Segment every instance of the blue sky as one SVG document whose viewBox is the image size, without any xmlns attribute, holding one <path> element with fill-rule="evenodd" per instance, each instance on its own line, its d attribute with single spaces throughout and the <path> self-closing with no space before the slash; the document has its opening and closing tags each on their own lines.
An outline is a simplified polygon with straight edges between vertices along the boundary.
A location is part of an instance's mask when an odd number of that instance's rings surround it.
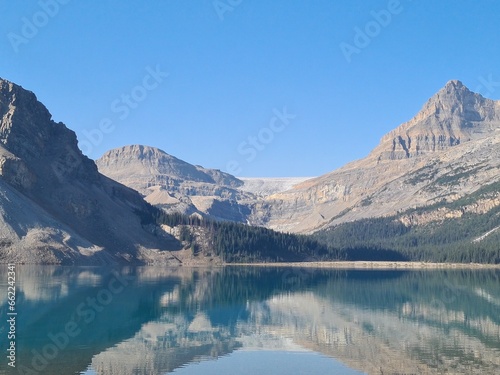
<svg viewBox="0 0 500 375">
<path fill-rule="evenodd" d="M 24 2 L 0 1 L 0 76 L 35 92 L 57 121 L 61 121 L 76 132 L 83 151 L 95 160 L 110 148 L 139 143 L 154 146 L 191 163 L 232 172 L 240 176 L 313 176 L 323 174 L 368 154 L 384 134 L 415 115 L 423 104 L 450 79 L 459 79 L 471 89 L 493 99 L 500 99 L 500 22 L 500 2 L 493 0 L 432 1 L 428 0 L 334 0 L 219 0 L 107 1 L 47 0 Z"/>
</svg>

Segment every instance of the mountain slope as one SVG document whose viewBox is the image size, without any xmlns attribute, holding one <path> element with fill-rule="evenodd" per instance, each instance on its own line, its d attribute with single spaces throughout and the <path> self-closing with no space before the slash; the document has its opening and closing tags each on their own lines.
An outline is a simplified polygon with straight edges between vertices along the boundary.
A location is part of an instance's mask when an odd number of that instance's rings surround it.
<svg viewBox="0 0 500 375">
<path fill-rule="evenodd" d="M 168 261 L 169 251 L 157 256 L 157 250 L 175 250 L 179 245 L 170 235 L 156 236 L 144 229 L 136 212 L 147 209 L 146 203 L 136 192 L 98 173 L 95 163 L 83 155 L 78 148 L 75 134 L 61 123 L 54 122 L 46 108 L 39 102 L 34 94 L 10 82 L 0 79 L 0 261 L 4 262 L 84 264 L 127 262 L 147 262 L 150 256 Z"/>
<path fill-rule="evenodd" d="M 365 158 L 348 164 L 341 168 L 323 176 L 306 181 L 287 191 L 269 196 L 262 202 L 258 203 L 251 218 L 252 223 L 267 226 L 274 229 L 305 233 L 312 232 L 347 222 L 366 218 L 388 216 L 413 207 L 427 206 L 442 200 L 452 202 L 477 190 L 482 186 L 500 180 L 500 102 L 487 99 L 470 91 L 460 81 L 451 81 L 430 99 L 413 119 L 403 124 L 383 137 L 379 145 Z"/>
<path fill-rule="evenodd" d="M 367 254 L 377 254 L 381 250 L 398 253 L 405 259 L 414 261 L 500 264 L 500 223 L 500 181 L 483 186 L 478 190 L 453 202 L 442 201 L 431 205 L 410 209 L 387 217 L 370 218 L 344 223 L 317 232 L 312 236 L 321 242 L 326 243 L 339 251 L 345 251 L 353 259 L 366 258 Z"/>
<path fill-rule="evenodd" d="M 383 137 L 379 145 L 372 153 L 372 157 L 376 157 L 380 160 L 389 159 L 389 160 L 400 159 L 422 156 L 445 150 L 457 145 L 491 135 L 500 125 L 500 103 L 483 97 L 472 92 L 459 81 L 452 80 L 428 101 L 414 118 L 400 126 Z"/>
<path fill-rule="evenodd" d="M 206 216 L 221 220 L 226 220 L 246 223 L 250 210 L 249 206 L 255 199 L 253 193 L 238 189 L 245 183 L 229 174 L 216 170 L 193 165 L 174 157 L 159 149 L 152 147 L 140 145 L 132 145 L 110 150 L 95 162 L 101 173 L 140 192 L 149 203 L 159 206 L 168 212 L 180 212 L 186 214 L 196 213 L 202 216 Z"/>
<path fill-rule="evenodd" d="M 218 170 L 204 168 L 200 166 L 195 166 L 170 155 L 159 149 L 152 147 L 140 145 L 131 145 L 111 150 L 105 153 L 101 158 L 96 161 L 98 168 L 106 172 L 108 176 L 132 184 L 142 184 L 146 185 L 155 183 L 159 180 L 164 180 L 167 185 L 175 188 L 184 181 L 190 181 L 194 182 L 224 186 L 230 188 L 234 188 L 242 185 L 242 182 L 233 176 Z"/>
</svg>

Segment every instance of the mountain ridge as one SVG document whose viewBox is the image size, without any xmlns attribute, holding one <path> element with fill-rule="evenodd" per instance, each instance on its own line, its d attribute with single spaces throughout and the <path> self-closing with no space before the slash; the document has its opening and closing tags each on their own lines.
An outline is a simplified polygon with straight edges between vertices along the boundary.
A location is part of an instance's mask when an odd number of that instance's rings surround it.
<svg viewBox="0 0 500 375">
<path fill-rule="evenodd" d="M 500 101 L 491 100 L 471 91 L 458 80 L 451 80 L 425 102 L 421 109 L 408 121 L 401 124 L 383 136 L 379 144 L 364 158 L 353 161 L 327 174 L 289 184 L 285 183 L 277 184 L 278 188 L 262 185 L 258 179 L 245 181 L 245 185 L 235 187 L 228 199 L 234 200 L 238 215 L 223 213 L 214 217 L 229 220 L 235 220 L 286 232 L 309 233 L 350 221 L 392 215 L 413 207 L 430 205 L 440 200 L 452 202 L 477 190 L 483 184 L 488 184 L 497 180 L 500 158 L 498 145 L 500 141 Z M 187 214 L 197 212 L 209 215 L 212 205 L 221 206 L 220 186 L 212 185 L 209 193 L 203 192 L 191 184 L 183 197 L 195 207 L 191 212 L 184 210 Z M 151 196 L 150 203 L 157 204 L 162 200 L 158 198 L 171 187 L 165 186 L 165 191 L 157 190 Z M 444 184 L 440 182 L 454 179 L 456 184 Z M 116 177 L 109 168 L 103 173 Z M 252 194 L 240 196 L 242 190 Z M 124 178 L 117 179 L 127 185 Z M 192 195 L 189 189 L 194 189 Z"/>
<path fill-rule="evenodd" d="M 419 112 L 410 120 L 402 124 L 381 138 L 380 145 L 371 152 L 375 154 L 379 153 L 378 160 L 407 158 L 417 156 L 436 151 L 441 151 L 467 141 L 480 138 L 494 129 L 500 127 L 500 103 L 485 98 L 478 94 L 472 92 L 458 80 L 451 80 L 446 85 L 427 101 Z"/>
<path fill-rule="evenodd" d="M 168 212 L 178 212 L 189 215 L 195 214 L 204 217 L 210 217 L 220 220 L 246 222 L 248 208 L 244 202 L 252 199 L 251 194 L 237 189 L 244 183 L 236 177 L 221 171 L 193 165 L 175 157 L 155 147 L 140 145 L 129 145 L 107 151 L 103 156 L 96 161 L 99 171 L 105 175 L 138 191 L 147 202 L 158 206 Z"/>
<path fill-rule="evenodd" d="M 390 215 L 410 207 L 431 204 L 437 199 L 447 199 L 451 201 L 476 190 L 483 184 L 497 179 L 500 162 L 499 150 L 500 134 L 500 102 L 487 99 L 470 91 L 459 81 L 449 81 L 441 90 L 429 99 L 414 117 L 383 136 L 380 143 L 364 158 L 348 163 L 339 169 L 297 185 L 291 190 L 269 196 L 255 208 L 252 223 L 264 225 L 274 229 L 302 233 L 309 233 L 348 221 Z M 475 179 L 462 180 L 454 192 L 448 185 L 433 186 L 433 179 L 443 178 L 447 175 L 452 175 L 454 170 L 472 171 Z"/>
<path fill-rule="evenodd" d="M 500 103 L 471 92 L 459 80 L 450 81 L 424 104 L 416 115 L 381 138 L 380 144 L 365 157 L 324 175 L 310 179 L 239 179 L 222 171 L 192 165 L 154 147 L 139 145 L 131 145 L 108 151 L 94 163 L 78 149 L 76 134 L 63 124 L 54 122 L 51 115 L 34 94 L 8 81 L 0 79 L 0 261 L 76 264 L 139 263 L 181 264 L 185 260 L 193 261 L 200 253 L 196 238 L 204 243 L 201 255 L 195 262 L 220 261 L 226 256 L 274 259 L 275 254 L 253 254 L 245 247 L 245 255 L 231 247 L 231 243 L 252 244 L 256 241 L 300 244 L 300 255 L 281 249 L 277 257 L 298 259 L 314 248 L 321 249 L 323 258 L 339 254 L 338 250 L 305 238 L 256 228 L 247 231 L 245 226 L 220 225 L 211 220 L 238 222 L 280 231 L 304 234 L 325 233 L 326 238 L 336 233 L 323 231 L 348 223 L 381 218 L 371 224 L 410 228 L 467 217 L 470 223 L 484 226 L 484 231 L 474 228 L 474 240 L 490 242 L 496 238 L 498 226 L 494 214 L 499 205 L 498 194 L 476 195 L 483 185 L 495 188 L 500 179 Z M 217 251 L 217 259 L 210 255 L 210 241 L 216 241 L 217 230 L 225 236 Z M 469 215 L 486 215 L 489 221 L 477 220 Z M 394 252 L 398 249 L 375 248 L 382 251 Z M 150 203 L 161 208 L 167 213 L 152 208 Z M 168 216 L 176 212 L 189 216 Z M 487 259 L 496 259 L 494 253 Z"/>
<path fill-rule="evenodd" d="M 60 122 L 54 122 L 50 113 L 43 104 L 38 101 L 35 94 L 7 80 L 0 79 L 0 207 L 0 261 L 9 260 L 24 263 L 35 262 L 73 264 L 91 264 L 135 262 L 147 262 L 148 257 L 159 258 L 168 261 L 169 251 L 178 248 L 177 240 L 166 234 L 162 237 L 154 236 L 143 227 L 135 211 L 145 210 L 147 206 L 138 193 L 100 174 L 95 163 L 78 149 L 76 134 Z M 157 257 L 155 252 L 161 250 L 166 251 Z"/>
</svg>

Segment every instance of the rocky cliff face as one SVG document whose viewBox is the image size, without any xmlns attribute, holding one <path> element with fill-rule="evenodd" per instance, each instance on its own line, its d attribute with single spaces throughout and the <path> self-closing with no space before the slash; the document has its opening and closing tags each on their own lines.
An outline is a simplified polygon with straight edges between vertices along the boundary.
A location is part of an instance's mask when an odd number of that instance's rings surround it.
<svg viewBox="0 0 500 375">
<path fill-rule="evenodd" d="M 166 235 L 160 239 L 146 232 L 142 227 L 139 218 L 134 212 L 145 208 L 145 202 L 136 192 L 98 173 L 95 163 L 83 155 L 78 148 L 75 134 L 61 123 L 54 123 L 48 110 L 39 102 L 34 94 L 10 82 L 0 78 L 0 260 L 33 263 L 103 263 L 127 261 L 142 262 L 151 250 L 167 250 L 175 248 L 176 243 Z"/>
<path fill-rule="evenodd" d="M 500 169 L 500 102 L 487 99 L 470 91 L 460 81 L 451 81 L 430 99 L 415 117 L 384 136 L 379 144 L 366 158 L 356 161 L 328 174 L 302 183 L 287 191 L 267 196 L 264 201 L 257 203 L 250 219 L 252 223 L 280 230 L 308 233 L 344 222 L 365 218 L 390 215 L 409 208 L 428 205 L 440 200 L 451 202 L 475 191 L 483 185 L 498 181 Z"/>
<path fill-rule="evenodd" d="M 186 181 L 201 183 L 214 186 L 217 185 L 229 188 L 236 188 L 244 183 L 233 176 L 218 170 L 204 168 L 200 166 L 195 166 L 170 155 L 159 149 L 152 147 L 140 145 L 132 145 L 111 150 L 105 153 L 96 163 L 100 170 L 104 171 L 111 177 L 117 177 L 132 184 L 145 187 L 160 182 L 164 182 L 166 186 L 173 191 L 179 189 L 179 185 Z"/>
<path fill-rule="evenodd" d="M 161 150 L 153 147 L 141 145 L 130 145 L 108 151 L 100 158 L 96 162 L 101 173 L 141 193 L 149 203 L 160 207 L 168 212 L 179 212 L 190 215 L 195 214 L 221 220 L 248 223 L 254 206 L 266 196 L 287 190 L 293 186 L 308 179 L 306 178 L 244 178 L 240 179 L 216 169 L 210 169 L 197 165 L 193 165 L 168 154 Z"/>
<path fill-rule="evenodd" d="M 485 98 L 478 94 L 472 92 L 459 81 L 454 80 L 448 82 L 445 87 L 430 99 L 413 119 L 403 124 L 382 138 L 380 145 L 371 153 L 380 160 L 393 160 L 416 157 L 446 150 L 456 145 L 483 137 L 500 127 L 500 103 Z"/>
<path fill-rule="evenodd" d="M 107 152 L 96 162 L 100 172 L 140 192 L 149 203 L 157 205 L 170 212 L 181 212 L 187 214 L 197 213 L 218 219 L 242 222 L 246 222 L 250 211 L 249 204 L 255 200 L 254 194 L 239 189 L 244 183 L 232 175 L 216 170 L 193 165 L 172 156 L 157 148 L 140 145 L 132 145 L 111 150 Z"/>
</svg>

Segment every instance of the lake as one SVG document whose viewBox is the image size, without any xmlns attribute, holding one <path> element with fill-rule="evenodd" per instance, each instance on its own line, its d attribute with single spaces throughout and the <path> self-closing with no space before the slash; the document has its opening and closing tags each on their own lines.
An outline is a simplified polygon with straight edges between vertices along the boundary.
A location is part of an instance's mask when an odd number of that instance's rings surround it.
<svg viewBox="0 0 500 375">
<path fill-rule="evenodd" d="M 210 374 L 308 374 L 375 374 L 379 375 L 440 374 L 500 374 L 500 270 L 354 270 L 259 267 L 181 268 L 142 267 L 113 269 L 18 265 L 16 269 L 15 340 L 15 370 L 8 366 L 10 320 L 13 315 L 9 316 L 7 266 L 0 266 L 0 341 L 3 355 L 0 361 L 0 374 L 108 374 L 112 375 L 173 374 L 181 375 Z"/>
</svg>

